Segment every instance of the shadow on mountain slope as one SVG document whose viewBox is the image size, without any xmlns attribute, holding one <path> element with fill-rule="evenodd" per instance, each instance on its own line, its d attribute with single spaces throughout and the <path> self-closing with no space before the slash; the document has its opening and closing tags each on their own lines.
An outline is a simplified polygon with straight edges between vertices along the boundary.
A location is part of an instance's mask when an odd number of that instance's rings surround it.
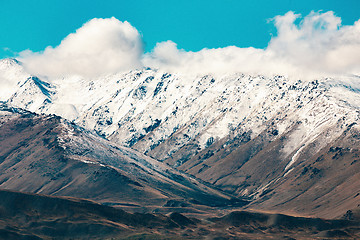
<svg viewBox="0 0 360 240">
<path fill-rule="evenodd" d="M 360 226 L 359 221 L 341 220 L 327 220 L 316 218 L 305 218 L 276 214 L 270 214 L 250 212 L 234 212 L 219 218 L 200 219 L 190 218 L 178 213 L 173 213 L 168 215 L 156 214 L 128 213 L 120 209 L 102 205 L 95 202 L 83 199 L 58 197 L 17 192 L 5 190 L 0 190 L 0 239 L 138 239 L 325 239 L 350 239 L 359 238 Z"/>
</svg>

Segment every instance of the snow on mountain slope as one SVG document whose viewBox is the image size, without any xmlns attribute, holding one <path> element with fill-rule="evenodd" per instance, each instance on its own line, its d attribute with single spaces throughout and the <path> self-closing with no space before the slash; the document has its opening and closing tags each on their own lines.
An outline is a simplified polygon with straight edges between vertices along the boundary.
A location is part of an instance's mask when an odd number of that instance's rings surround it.
<svg viewBox="0 0 360 240">
<path fill-rule="evenodd" d="M 133 146 L 142 152 L 151 152 L 171 136 L 176 135 L 176 141 L 167 144 L 167 152 L 157 153 L 156 157 L 161 160 L 166 159 L 194 138 L 200 151 L 210 144 L 231 134 L 242 132 L 251 132 L 251 139 L 267 128 L 272 128 L 280 135 L 289 128 L 294 121 L 305 120 L 304 129 L 304 138 L 311 138 L 309 134 L 314 135 L 313 129 L 321 124 L 332 120 L 313 116 L 310 109 L 324 113 L 322 109 L 313 109 L 325 104 L 335 104 L 333 108 L 328 109 L 324 117 L 337 112 L 343 115 L 351 114 L 353 108 L 343 109 L 339 104 L 344 99 L 330 100 L 337 97 L 336 91 L 344 93 L 344 85 L 323 83 L 317 81 L 309 82 L 294 81 L 278 76 L 271 78 L 267 78 L 260 76 L 254 77 L 240 74 L 228 76 L 218 79 L 207 76 L 190 79 L 158 71 L 148 70 L 142 70 L 90 80 L 76 77 L 65 79 L 59 79 L 47 85 L 36 77 L 32 77 L 22 84 L 17 92 L 8 100 L 10 104 L 37 112 L 54 113 L 76 122 L 89 129 L 94 129 L 100 134 L 118 143 L 128 146 Z M 287 151 L 291 153 L 296 147 L 289 143 Z M 358 98 L 358 94 L 353 94 L 352 98 L 347 101 L 349 103 Z M 350 121 L 354 121 L 357 116 L 352 116 Z"/>
<path fill-rule="evenodd" d="M 304 81 L 278 76 L 270 77 L 233 74 L 216 78 L 209 75 L 194 77 L 167 73 L 160 70 L 144 69 L 102 77 L 97 79 L 86 79 L 74 76 L 70 78 L 53 80 L 47 89 L 51 92 L 50 98 L 40 90 L 36 91 L 29 87 L 20 88 L 7 102 L 10 104 L 42 113 L 55 113 L 99 134 L 114 142 L 134 149 L 198 177 L 233 193 L 257 199 L 273 184 L 297 171 L 299 166 L 308 158 L 315 156 L 337 140 L 351 126 L 358 123 L 360 102 L 358 76 L 350 76 L 334 79 L 319 79 L 311 81 Z M 23 102 L 31 93 L 37 92 L 31 97 L 39 101 Z M 251 187 L 247 186 L 246 179 L 252 182 Z M 278 170 L 271 171 L 272 163 Z M 264 151 L 272 154 L 263 155 Z M 246 171 L 252 174 L 245 175 Z M 50 101 L 45 101 L 46 96 Z"/>
<path fill-rule="evenodd" d="M 302 140 L 295 145 L 290 141 L 284 152 L 291 153 L 316 135 L 316 130 L 322 131 L 321 126 L 331 125 L 344 115 L 350 123 L 357 120 L 357 115 L 354 111 L 358 106 L 359 95 L 350 88 L 346 88 L 332 80 L 306 82 L 290 80 L 280 76 L 270 78 L 237 74 L 215 79 L 209 75 L 192 79 L 154 70 L 147 69 L 90 80 L 77 77 L 56 80 L 44 87 L 48 91 L 47 95 L 39 86 L 33 80 L 32 85 L 21 85 L 19 90 L 8 100 L 10 104 L 38 112 L 57 114 L 95 131 L 113 141 L 137 149 L 142 152 L 153 154 L 160 160 L 169 159 L 172 154 L 194 139 L 198 149 L 203 150 L 209 145 L 231 134 L 236 135 L 249 132 L 252 139 L 266 129 L 273 131 L 280 135 L 288 130 L 296 121 L 304 121 L 303 128 L 298 131 L 304 134 L 294 137 Z M 162 149 L 165 141 L 171 137 L 175 140 L 166 142 L 166 151 L 156 152 L 156 149 Z M 332 117 L 338 113 L 337 119 Z"/>
</svg>

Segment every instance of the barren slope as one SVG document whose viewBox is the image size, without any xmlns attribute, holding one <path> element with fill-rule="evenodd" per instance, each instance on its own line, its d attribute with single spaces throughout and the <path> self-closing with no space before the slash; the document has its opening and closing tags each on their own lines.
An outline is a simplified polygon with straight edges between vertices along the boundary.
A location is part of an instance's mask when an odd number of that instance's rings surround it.
<svg viewBox="0 0 360 240">
<path fill-rule="evenodd" d="M 14 108 L 10 108 L 3 104 L 0 110 L 0 188 L 52 195 L 81 197 L 96 200 L 103 203 L 137 209 L 137 211 L 156 209 L 164 205 L 171 200 L 181 202 L 188 207 L 183 211 L 193 211 L 191 207 L 193 203 L 211 206 L 230 204 L 229 197 L 205 185 L 178 172 L 163 164 L 129 149 L 118 147 L 110 142 L 56 116 L 40 115 Z"/>
<path fill-rule="evenodd" d="M 152 239 L 231 239 L 339 239 L 359 239 L 359 229 L 360 225 L 358 221 L 340 220 L 327 220 L 316 218 L 301 218 L 278 214 L 267 214 L 241 211 L 228 214 L 218 218 L 211 218 L 204 220 L 188 218 L 178 213 L 172 213 L 168 215 L 156 214 L 130 214 L 122 210 L 102 205 L 84 199 L 57 197 L 0 190 L 0 239 L 25 239 L 29 240 L 48 239 Z"/>
</svg>

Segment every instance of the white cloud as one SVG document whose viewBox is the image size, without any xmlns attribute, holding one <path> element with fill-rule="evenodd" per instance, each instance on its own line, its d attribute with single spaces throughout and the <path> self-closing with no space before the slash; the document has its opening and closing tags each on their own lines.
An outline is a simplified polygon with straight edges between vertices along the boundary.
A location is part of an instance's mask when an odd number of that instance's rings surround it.
<svg viewBox="0 0 360 240">
<path fill-rule="evenodd" d="M 137 30 L 127 22 L 122 22 L 114 18 L 104 19 L 99 19 L 95 18 L 86 23 L 74 33 L 69 35 L 55 48 L 49 46 L 42 52 L 32 52 L 28 50 L 20 53 L 20 59 L 31 73 L 51 77 L 57 77 L 75 74 L 90 77 L 132 69 L 141 66 L 140 58 L 143 53 L 142 41 Z"/>
<path fill-rule="evenodd" d="M 289 12 L 283 16 L 276 16 L 273 20 L 278 32 L 277 36 L 272 38 L 266 49 L 244 48 L 240 48 L 233 46 L 216 49 L 204 49 L 198 52 L 187 52 L 177 48 L 176 44 L 170 41 L 158 43 L 152 52 L 146 55 L 143 61 L 147 66 L 185 73 L 196 74 L 205 74 L 209 73 L 217 75 L 235 72 L 270 75 L 279 74 L 290 76 L 305 78 L 309 78 L 325 76 L 330 76 L 338 74 L 360 74 L 360 21 L 355 22 L 355 24 L 350 26 L 341 26 L 341 19 L 335 16 L 333 12 L 317 13 L 313 12 L 306 16 L 298 25 L 294 22 L 302 16 Z"/>
<path fill-rule="evenodd" d="M 212 73 L 210 74 L 220 75 L 235 72 L 268 73 L 270 65 L 274 67 L 276 66 L 272 63 L 264 64 L 269 57 L 265 51 L 261 49 L 249 48 L 240 48 L 233 46 L 215 49 L 204 49 L 198 52 L 187 52 L 177 48 L 177 45 L 171 41 L 158 43 L 152 52 L 144 57 L 144 65 L 163 69 L 170 71 L 192 74 L 205 74 Z"/>
<path fill-rule="evenodd" d="M 142 42 L 138 31 L 127 22 L 121 22 L 115 18 L 107 19 L 94 19 L 85 24 L 74 33 L 67 36 L 56 48 L 48 47 L 42 52 L 35 53 L 27 51 L 21 53 L 21 60 L 31 73 L 53 77 L 74 74 L 90 77 L 138 68 L 144 66 L 175 72 L 187 74 L 209 74 L 220 75 L 237 72 L 268 75 L 278 74 L 305 78 L 309 78 L 342 74 L 360 74 L 360 20 L 349 26 L 342 26 L 340 18 L 330 11 L 325 13 L 313 12 L 302 19 L 300 15 L 289 12 L 282 16 L 276 16 L 271 21 L 276 27 L 278 32 L 277 36 L 273 37 L 265 49 L 247 48 L 241 48 L 234 46 L 215 49 L 204 49 L 197 52 L 188 52 L 178 48 L 175 42 L 169 41 L 158 43 L 151 53 L 143 54 Z M 300 24 L 294 23 L 300 19 Z"/>
<path fill-rule="evenodd" d="M 352 26 L 341 26 L 341 19 L 336 17 L 332 11 L 323 13 L 311 13 L 303 19 L 299 26 L 295 25 L 294 22 L 300 16 L 290 12 L 283 16 L 278 16 L 274 18 L 275 25 L 278 31 L 278 36 L 272 39 L 269 44 L 267 51 L 272 52 L 277 58 L 289 63 L 296 69 L 296 73 L 301 75 L 307 72 L 312 74 L 319 75 L 350 74 L 360 74 L 360 21 L 355 22 Z"/>
</svg>

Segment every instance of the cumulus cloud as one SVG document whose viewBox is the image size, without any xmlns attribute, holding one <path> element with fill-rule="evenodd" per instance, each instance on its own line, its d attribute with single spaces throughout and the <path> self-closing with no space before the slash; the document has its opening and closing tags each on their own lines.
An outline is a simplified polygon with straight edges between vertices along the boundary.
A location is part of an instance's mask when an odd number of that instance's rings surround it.
<svg viewBox="0 0 360 240">
<path fill-rule="evenodd" d="M 360 20 L 349 26 L 341 26 L 341 19 L 335 16 L 333 12 L 329 11 L 330 12 L 320 13 L 313 12 L 306 16 L 299 25 L 294 24 L 295 20 L 301 16 L 290 12 L 283 16 L 278 16 L 274 18 L 275 25 L 278 31 L 278 36 L 272 39 L 269 44 L 267 51 L 272 53 L 278 59 L 294 66 L 298 74 L 309 72 L 318 75 L 351 74 L 360 75 Z"/>
<path fill-rule="evenodd" d="M 272 71 L 273 68 L 276 73 L 277 64 L 271 61 L 272 58 L 267 51 L 262 49 L 250 48 L 240 48 L 233 46 L 215 49 L 206 49 L 196 52 L 187 52 L 181 49 L 178 49 L 176 44 L 170 40 L 166 42 L 158 43 L 152 52 L 148 54 L 146 54 L 143 60 L 145 65 L 150 67 L 164 69 L 168 71 L 194 75 L 201 75 L 205 74 L 222 75 L 230 73 L 239 72 L 255 74 L 267 74 Z"/>
<path fill-rule="evenodd" d="M 42 52 L 32 52 L 28 50 L 20 53 L 20 59 L 31 73 L 51 77 L 57 77 L 69 75 L 80 75 L 89 77 L 129 70 L 141 66 L 140 58 L 143 53 L 142 41 L 139 32 L 127 22 L 122 22 L 114 18 L 102 19 L 95 18 L 86 23 L 74 33 L 69 35 L 55 48 L 49 46 Z"/>
<path fill-rule="evenodd" d="M 301 20 L 299 24 L 294 23 L 302 16 L 289 12 L 282 16 L 277 16 L 271 20 L 275 25 L 277 29 L 277 36 L 273 37 L 266 49 L 244 48 L 240 48 L 233 46 L 216 49 L 206 49 L 196 52 L 187 52 L 178 48 L 174 42 L 170 41 L 158 43 L 152 52 L 145 55 L 144 60 L 145 65 L 152 67 L 193 74 L 211 74 L 220 75 L 228 73 L 238 72 L 269 75 L 279 74 L 296 77 L 309 78 L 327 76 L 331 76 L 339 74 L 360 74 L 360 21 L 355 22 L 352 26 L 341 26 L 341 19 L 336 17 L 332 11 L 323 13 L 312 12 Z"/>
<path fill-rule="evenodd" d="M 273 75 L 277 74 L 305 78 L 309 78 L 348 74 L 360 75 L 360 20 L 351 25 L 341 26 L 341 19 L 330 12 L 312 12 L 304 17 L 291 11 L 281 16 L 277 16 L 269 21 L 275 25 L 278 34 L 273 37 L 265 49 L 247 48 L 241 48 L 234 46 L 215 49 L 209 49 L 205 48 L 197 52 L 186 51 L 179 49 L 176 43 L 169 41 L 158 43 L 150 53 L 143 54 L 142 41 L 138 31 L 127 22 L 122 22 L 114 18 L 106 19 L 94 19 L 85 24 L 79 29 L 65 38 L 58 47 L 48 47 L 42 52 L 36 52 L 26 51 L 21 53 L 21 60 L 32 73 L 53 77 L 76 74 L 90 77 L 138 68 L 145 66 L 185 74 L 207 74 L 220 75 L 238 72 L 252 74 Z"/>
</svg>

